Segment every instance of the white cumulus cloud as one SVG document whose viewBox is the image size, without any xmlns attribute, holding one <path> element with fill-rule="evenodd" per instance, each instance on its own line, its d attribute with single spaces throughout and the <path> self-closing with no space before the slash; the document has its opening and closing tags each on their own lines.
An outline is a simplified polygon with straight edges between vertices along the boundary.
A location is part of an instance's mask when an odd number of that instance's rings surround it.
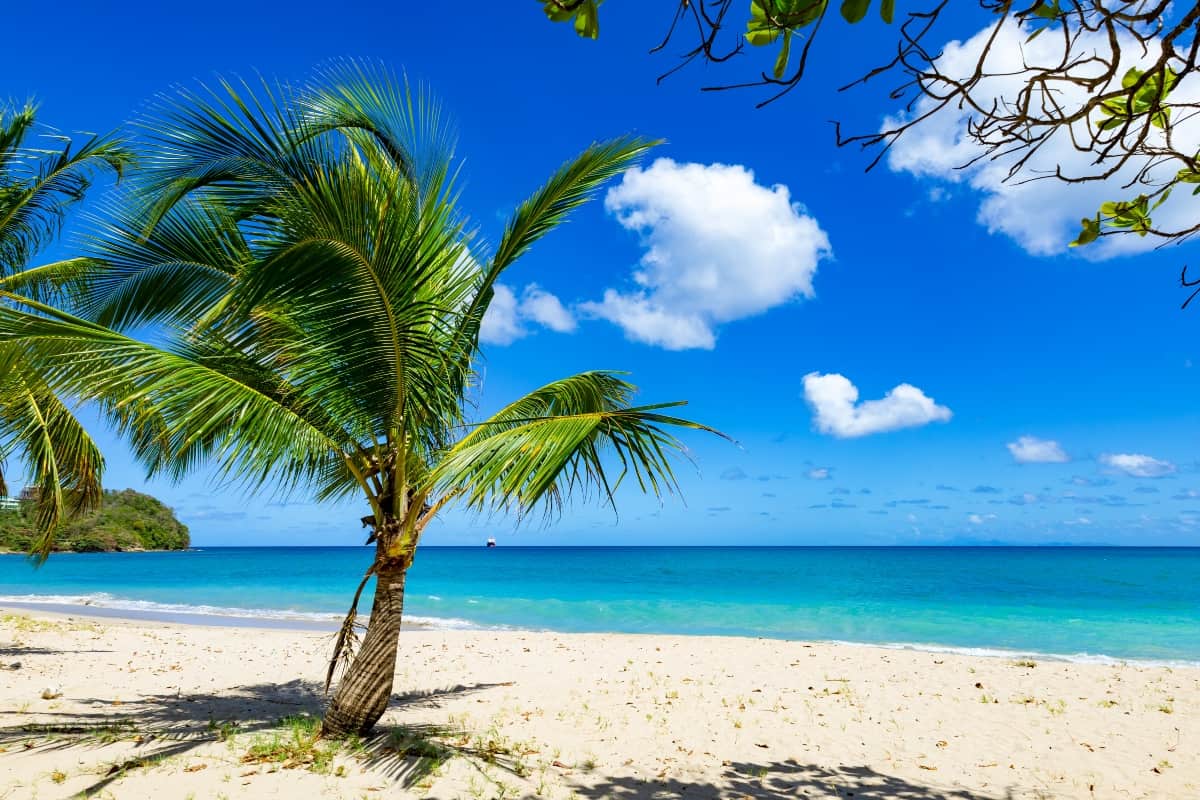
<svg viewBox="0 0 1200 800">
<path fill-rule="evenodd" d="M 1099 459 L 1102 464 L 1131 476 L 1143 478 L 1152 478 L 1161 477 L 1176 472 L 1176 465 L 1168 461 L 1159 459 L 1143 454 L 1102 454 Z"/>
<path fill-rule="evenodd" d="M 497 283 L 494 288 L 494 296 L 481 323 L 480 339 L 487 344 L 506 345 L 526 336 L 531 332 L 528 323 L 533 323 L 557 332 L 567 333 L 576 330 L 576 321 L 571 313 L 556 296 L 531 283 L 525 287 L 520 297 L 508 285 Z"/>
<path fill-rule="evenodd" d="M 762 313 L 796 299 L 813 297 L 813 278 L 821 260 L 831 255 L 829 239 L 816 220 L 794 201 L 787 186 L 758 184 L 752 171 L 741 165 L 681 163 L 663 157 L 646 169 L 633 168 L 606 194 L 605 207 L 624 227 L 640 233 L 645 251 L 632 277 L 635 288 L 606 290 L 601 300 L 580 304 L 581 312 L 618 324 L 629 339 L 674 350 L 715 347 L 718 325 Z"/>
<path fill-rule="evenodd" d="M 814 424 L 818 431 L 842 438 L 850 438 L 920 426 L 935 422 L 947 422 L 952 416 L 951 410 L 936 403 L 920 389 L 908 383 L 897 385 L 881 399 L 859 402 L 859 392 L 856 386 L 840 374 L 822 374 L 814 372 L 803 376 L 804 395 L 815 415 Z"/>
<path fill-rule="evenodd" d="M 565 333 L 575 331 L 577 321 L 556 296 L 542 289 L 534 283 L 525 288 L 520 308 L 521 315 L 525 318 L 557 332 Z"/>
<path fill-rule="evenodd" d="M 1057 441 L 1040 439 L 1033 436 L 1021 436 L 1015 442 L 1011 442 L 1006 445 L 1014 460 L 1020 463 L 1064 463 L 1070 461 L 1069 457 Z"/>
<path fill-rule="evenodd" d="M 1067 176 L 1094 175 L 1105 168 L 1092 163 L 1096 155 L 1077 150 L 1071 139 L 1089 141 L 1083 121 L 1052 136 L 1012 179 L 1008 173 L 1025 151 L 981 158 L 983 151 L 967 134 L 971 110 L 951 103 L 902 135 L 889 150 L 887 162 L 892 170 L 953 184 L 964 184 L 977 191 L 981 199 L 977 219 L 991 232 L 1006 235 L 1032 255 L 1063 253 L 1079 231 L 1081 217 L 1093 217 L 1103 201 L 1131 199 L 1139 190 L 1128 186 L 1141 163 L 1132 163 L 1106 179 L 1071 185 L 1055 178 L 1028 181 L 1036 175 L 1053 175 L 1059 166 Z M 972 95 L 984 107 L 1010 104 L 1039 68 L 1050 68 L 1063 58 L 1063 37 L 1048 33 L 1028 42 L 1030 30 L 1012 22 L 1004 26 L 990 46 L 986 70 L 990 76 L 979 83 Z M 992 32 L 991 25 L 970 38 L 946 44 L 936 65 L 943 74 L 960 77 L 971 75 Z M 1147 249 L 1157 244 L 1153 237 L 1119 236 L 1099 241 L 1079 251 L 1088 258 L 1102 258 L 1120 253 Z M 1157 228 L 1194 223 L 1194 206 L 1189 193 L 1180 192 L 1154 213 Z M 1191 153 L 1200 147 L 1200 124 L 1193 118 L 1172 127 L 1172 149 Z M 1158 58 L 1157 42 L 1146 53 L 1131 41 L 1125 41 L 1114 84 L 1132 67 Z M 1089 93 L 1084 87 L 1058 81 L 1052 103 L 1067 113 L 1080 107 Z M 1080 36 L 1072 56 L 1078 60 L 1110 52 L 1103 33 Z M 1172 102 L 1195 102 L 1200 96 L 1200 79 L 1183 80 L 1172 90 Z M 883 129 L 932 110 L 936 102 L 922 97 L 908 115 L 884 119 Z M 1033 97 L 1033 105 L 1052 102 Z M 1111 90 L 1096 86 L 1094 93 Z"/>
</svg>

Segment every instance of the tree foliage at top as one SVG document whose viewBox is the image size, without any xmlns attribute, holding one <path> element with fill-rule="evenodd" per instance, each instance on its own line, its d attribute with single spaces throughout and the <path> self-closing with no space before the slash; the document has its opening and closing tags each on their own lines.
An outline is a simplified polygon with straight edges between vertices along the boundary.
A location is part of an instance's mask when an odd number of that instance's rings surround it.
<svg viewBox="0 0 1200 800">
<path fill-rule="evenodd" d="M 1129 233 L 1180 242 L 1200 233 L 1200 214 L 1183 224 L 1157 225 L 1153 213 L 1178 187 L 1200 194 L 1200 135 L 1190 123 L 1200 109 L 1200 90 L 1184 82 L 1198 70 L 1200 4 L 1150 0 L 990 0 L 953 4 L 956 15 L 969 6 L 984 32 L 982 47 L 968 66 L 951 69 L 942 61 L 944 37 L 939 22 L 949 15 L 950 0 L 898 3 L 886 0 L 679 0 L 667 17 L 665 38 L 653 51 L 661 51 L 671 42 L 684 41 L 682 61 L 662 78 L 697 60 L 722 65 L 751 48 L 776 48 L 773 68 L 747 80 L 704 88 L 708 91 L 761 86 L 770 92 L 760 106 L 778 99 L 800 85 L 815 46 L 838 23 L 861 23 L 873 8 L 881 20 L 898 28 L 894 52 L 849 80 L 843 90 L 873 81 L 894 79 L 890 97 L 902 107 L 880 131 L 844 136 L 838 128 L 838 142 L 877 150 L 872 166 L 902 134 L 942 113 L 964 115 L 964 139 L 976 145 L 976 156 L 961 165 L 963 169 L 981 161 L 1002 159 L 1010 181 L 1053 180 L 1082 184 L 1116 179 L 1126 194 L 1104 203 L 1092 217 L 1084 219 L 1073 246 L 1087 245 L 1104 236 Z M 551 21 L 573 21 L 580 37 L 599 36 L 599 0 L 538 0 Z M 1066 142 L 1087 166 L 1073 170 L 1061 166 L 1048 173 L 1031 168 L 1031 160 L 1048 147 Z M 1003 34 L 1016 30 L 1024 43 L 1015 54 Z M 1038 39 L 1044 55 L 1035 57 L 1028 46 Z"/>
</svg>

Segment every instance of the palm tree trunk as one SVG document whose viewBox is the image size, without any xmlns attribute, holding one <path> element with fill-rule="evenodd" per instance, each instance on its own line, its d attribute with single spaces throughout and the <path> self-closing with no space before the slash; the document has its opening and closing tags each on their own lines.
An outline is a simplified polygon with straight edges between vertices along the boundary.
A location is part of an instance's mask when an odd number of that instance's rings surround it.
<svg viewBox="0 0 1200 800">
<path fill-rule="evenodd" d="M 322 735 L 335 738 L 350 735 L 366 735 L 386 711 L 392 692 L 402 615 L 407 567 L 390 566 L 377 569 L 374 599 L 366 634 L 359 650 L 339 683 L 327 710 L 322 727 Z"/>
</svg>

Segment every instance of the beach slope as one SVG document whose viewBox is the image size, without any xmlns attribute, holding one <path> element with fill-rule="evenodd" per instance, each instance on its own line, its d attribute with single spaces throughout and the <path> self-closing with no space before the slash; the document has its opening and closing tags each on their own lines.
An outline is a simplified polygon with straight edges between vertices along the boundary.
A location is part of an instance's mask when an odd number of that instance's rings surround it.
<svg viewBox="0 0 1200 800">
<path fill-rule="evenodd" d="M 59 798 L 83 793 L 112 798 L 298 798 L 428 797 L 439 798 L 940 798 L 966 800 L 1045 798 L 1187 798 L 1200 796 L 1200 670 L 1187 667 L 1069 663 L 753 639 L 467 631 L 414 631 L 403 634 L 394 701 L 378 739 L 342 746 L 310 741 L 311 719 L 320 712 L 325 661 L 332 639 L 324 633 L 106 620 L 13 610 L 0 622 L 0 798 Z"/>
</svg>

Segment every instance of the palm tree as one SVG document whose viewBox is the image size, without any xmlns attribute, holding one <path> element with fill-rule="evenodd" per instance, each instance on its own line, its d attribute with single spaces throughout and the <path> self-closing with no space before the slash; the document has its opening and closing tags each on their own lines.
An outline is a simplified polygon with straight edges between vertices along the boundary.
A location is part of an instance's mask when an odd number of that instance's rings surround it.
<svg viewBox="0 0 1200 800">
<path fill-rule="evenodd" d="M 635 387 L 615 373 L 587 372 L 547 384 L 479 422 L 468 418 L 481 327 L 498 278 L 531 246 L 654 143 L 627 137 L 592 145 L 559 169 L 512 214 L 495 248 L 486 252 L 457 206 L 453 147 L 433 100 L 378 71 L 349 63 L 333 67 L 307 87 L 249 89 L 244 83 L 164 100 L 142 126 L 147 142 L 140 172 L 101 233 L 98 256 L 105 262 L 84 315 L 0 312 L 0 340 L 17 339 L 61 389 L 103 402 L 152 472 L 180 476 L 201 463 L 215 462 L 224 478 L 252 489 L 305 490 L 323 501 L 356 496 L 365 501 L 374 559 L 356 592 L 330 663 L 329 680 L 344 667 L 323 723 L 326 736 L 367 732 L 385 712 L 392 691 L 406 577 L 422 534 L 439 513 L 455 504 L 479 511 L 556 512 L 571 496 L 595 495 L 608 502 L 627 473 L 656 496 L 676 490 L 670 456 L 683 450 L 669 428 L 710 429 L 663 413 L 679 403 L 632 406 Z M 372 577 L 375 595 L 364 638 L 356 637 L 357 602 Z M 158 347 L 119 331 L 151 325 L 170 332 L 170 344 Z"/>
<path fill-rule="evenodd" d="M 131 155 L 117 137 L 92 137 L 77 149 L 70 137 L 44 131 L 42 147 L 29 143 L 36 128 L 36 108 L 28 103 L 19 110 L 0 105 L 0 306 L 33 310 L 44 308 L 46 303 L 64 299 L 94 265 L 88 258 L 74 258 L 31 268 L 31 261 L 58 237 L 69 208 L 84 199 L 97 173 L 111 172 L 120 177 Z M 0 344 L 0 496 L 8 493 L 4 471 L 5 460 L 14 454 L 28 466 L 28 477 L 36 488 L 34 554 L 44 559 L 52 545 L 54 532 L 63 518 L 94 508 L 100 501 L 103 459 L 96 445 L 65 402 L 50 387 L 18 346 Z"/>
</svg>

